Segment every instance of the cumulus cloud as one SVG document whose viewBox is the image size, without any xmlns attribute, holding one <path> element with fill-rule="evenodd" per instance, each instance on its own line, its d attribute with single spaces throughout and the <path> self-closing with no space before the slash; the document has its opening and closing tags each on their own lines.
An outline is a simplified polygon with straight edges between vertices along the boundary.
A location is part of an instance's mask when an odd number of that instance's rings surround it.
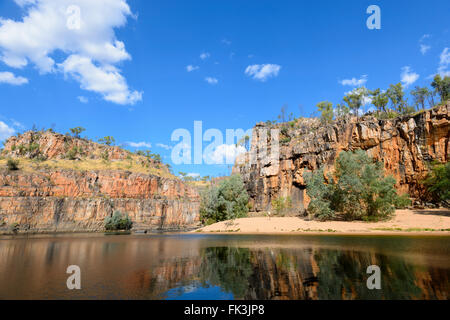
<svg viewBox="0 0 450 320">
<path fill-rule="evenodd" d="M 403 86 L 407 87 L 415 82 L 419 78 L 419 74 L 413 72 L 409 66 L 406 66 L 401 69 L 401 81 L 403 85 Z"/>
<path fill-rule="evenodd" d="M 0 141 L 4 141 L 5 140 L 11 136 L 15 134 L 15 130 L 2 121 L 0 121 Z"/>
<path fill-rule="evenodd" d="M 350 79 L 346 79 L 339 81 L 340 84 L 344 86 L 349 86 L 358 87 L 364 85 L 367 81 L 367 75 L 362 75 L 361 78 L 358 79 L 354 77 Z"/>
<path fill-rule="evenodd" d="M 276 64 L 254 64 L 256 65 L 251 65 L 246 68 L 245 73 L 247 75 L 251 77 L 256 80 L 262 81 L 263 82 L 272 77 L 274 77 L 278 76 L 281 66 Z"/>
<path fill-rule="evenodd" d="M 188 173 L 186 176 L 194 178 L 200 177 L 200 174 L 198 173 Z"/>
<path fill-rule="evenodd" d="M 442 77 L 449 76 L 450 76 L 450 70 L 448 70 L 448 66 L 450 65 L 450 50 L 447 46 L 443 51 L 440 56 L 440 61 L 439 65 L 438 72 Z"/>
<path fill-rule="evenodd" d="M 67 76 L 75 78 L 80 84 L 82 89 L 92 91 L 102 95 L 105 100 L 120 104 L 133 104 L 142 99 L 142 92 L 131 91 L 116 65 L 131 58 L 123 43 L 116 38 L 114 29 L 125 25 L 127 20 L 132 14 L 126 0 L 105 0 L 99 1 L 77 0 L 14 0 L 22 9 L 22 18 L 18 21 L 0 18 L 0 60 L 10 67 L 17 68 L 22 68 L 30 64 L 35 66 L 41 74 L 49 73 L 62 72 Z M 62 61 L 55 61 L 54 52 L 63 55 Z"/>
<path fill-rule="evenodd" d="M 172 149 L 172 147 L 168 145 L 160 143 L 157 143 L 156 146 L 164 149 L 168 150 Z"/>
<path fill-rule="evenodd" d="M 205 155 L 205 157 L 208 157 L 211 161 L 211 163 L 216 164 L 234 164 L 235 160 L 238 155 L 246 152 L 246 149 L 242 146 L 237 146 L 233 144 L 231 145 L 223 144 L 218 146 L 209 154 Z"/>
<path fill-rule="evenodd" d="M 147 142 L 127 142 L 124 144 L 134 148 L 151 148 L 151 143 Z"/>
<path fill-rule="evenodd" d="M 207 82 L 210 84 L 214 85 L 218 83 L 218 79 L 211 77 L 206 77 L 205 80 Z"/>
<path fill-rule="evenodd" d="M 4 83 L 14 85 L 22 85 L 28 83 L 28 79 L 20 76 L 16 77 L 13 73 L 9 72 L 0 72 L 0 83 Z"/>
<path fill-rule="evenodd" d="M 85 104 L 89 102 L 88 98 L 83 96 L 79 96 L 77 97 L 80 102 Z"/>
<path fill-rule="evenodd" d="M 431 46 L 422 44 L 420 44 L 420 53 L 421 51 L 422 55 L 425 55 L 427 51 L 431 48 Z"/>
<path fill-rule="evenodd" d="M 432 47 L 423 43 L 426 39 L 430 38 L 432 36 L 429 34 L 425 34 L 419 39 L 420 51 L 423 54 L 421 55 L 425 55 L 427 51 Z"/>
<path fill-rule="evenodd" d="M 210 53 L 206 52 L 205 52 L 201 54 L 200 55 L 200 59 L 204 60 L 210 57 Z"/>
<path fill-rule="evenodd" d="M 187 72 L 191 72 L 199 69 L 199 66 L 190 65 L 186 66 L 186 68 Z"/>
</svg>

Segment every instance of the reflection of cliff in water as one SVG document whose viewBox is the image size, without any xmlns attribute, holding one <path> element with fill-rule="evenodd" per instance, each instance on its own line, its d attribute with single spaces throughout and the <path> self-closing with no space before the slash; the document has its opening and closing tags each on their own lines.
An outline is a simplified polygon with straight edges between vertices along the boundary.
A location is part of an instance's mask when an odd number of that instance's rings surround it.
<svg viewBox="0 0 450 320">
<path fill-rule="evenodd" d="M 376 254 L 372 252 L 346 251 L 323 249 L 272 249 L 252 250 L 247 248 L 229 247 L 210 247 L 200 249 L 199 256 L 186 259 L 167 260 L 151 271 L 134 274 L 134 285 L 145 286 L 151 296 L 165 298 L 167 291 L 178 288 L 181 295 L 185 290 L 181 289 L 201 287 L 219 286 L 223 292 L 232 293 L 235 299 L 410 299 L 448 299 L 449 274 L 447 270 L 433 267 L 417 266 L 406 263 L 401 257 Z M 366 267 L 374 264 L 380 266 L 382 290 L 369 290 L 366 285 L 367 276 Z"/>
</svg>

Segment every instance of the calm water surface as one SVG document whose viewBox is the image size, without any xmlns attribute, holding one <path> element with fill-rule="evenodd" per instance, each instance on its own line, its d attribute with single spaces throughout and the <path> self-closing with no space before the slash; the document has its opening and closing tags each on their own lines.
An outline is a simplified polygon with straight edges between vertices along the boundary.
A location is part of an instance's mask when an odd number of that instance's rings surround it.
<svg viewBox="0 0 450 320">
<path fill-rule="evenodd" d="M 0 237 L 0 299 L 450 299 L 450 237 L 430 236 L 411 237 L 399 236 L 326 236 L 210 235 L 177 234 L 155 235 L 84 235 L 46 235 L 23 237 Z M 378 265 L 381 269 L 381 290 L 369 290 L 366 286 L 366 268 L 370 265 Z M 81 290 L 68 290 L 66 284 L 67 277 L 66 270 L 69 265 L 78 265 L 81 269 Z"/>
</svg>

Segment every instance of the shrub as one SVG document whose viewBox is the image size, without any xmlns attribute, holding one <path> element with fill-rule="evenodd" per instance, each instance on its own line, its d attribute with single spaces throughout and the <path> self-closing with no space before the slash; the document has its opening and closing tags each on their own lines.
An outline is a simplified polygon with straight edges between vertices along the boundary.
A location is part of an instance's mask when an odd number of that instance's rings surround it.
<svg viewBox="0 0 450 320">
<path fill-rule="evenodd" d="M 326 184 L 322 168 L 313 174 L 307 173 L 305 177 L 307 184 L 307 193 L 312 199 L 308 207 L 308 211 L 320 219 L 325 220 L 334 218 L 337 214 L 341 214 L 346 219 L 351 220 L 355 219 L 374 220 L 387 217 L 395 211 L 395 207 L 400 201 L 394 187 L 395 183 L 395 179 L 391 176 L 385 177 L 383 171 L 381 162 L 373 162 L 364 151 L 359 150 L 355 152 L 342 152 L 339 156 L 336 162 L 336 171 L 334 176 L 329 175 Z"/>
<path fill-rule="evenodd" d="M 18 160 L 8 159 L 7 162 L 7 166 L 8 170 L 12 171 L 19 170 L 19 162 Z"/>
<path fill-rule="evenodd" d="M 106 217 L 104 222 L 105 224 L 105 229 L 109 231 L 120 230 L 129 230 L 131 229 L 133 224 L 131 220 L 128 215 L 124 215 L 119 211 L 115 211 L 111 217 Z"/>
<path fill-rule="evenodd" d="M 434 162 L 433 166 L 431 171 L 423 182 L 427 190 L 428 195 L 435 201 L 450 201 L 450 161 L 445 164 Z"/>
<path fill-rule="evenodd" d="M 69 159 L 70 160 L 76 160 L 76 157 L 78 153 L 78 148 L 74 146 L 75 147 L 73 147 L 66 153 L 65 158 Z"/>
<path fill-rule="evenodd" d="M 291 208 L 292 208 L 292 201 L 290 196 L 286 196 L 288 197 L 279 197 L 275 199 L 273 199 L 271 203 L 272 205 L 272 207 L 275 211 L 277 215 L 283 214 L 284 213 Z"/>
<path fill-rule="evenodd" d="M 17 223 L 13 223 L 9 226 L 9 230 L 14 233 L 17 233 L 19 231 L 20 227 L 21 226 Z"/>
<path fill-rule="evenodd" d="M 241 178 L 239 175 L 234 175 L 220 182 L 219 186 L 211 186 L 201 193 L 200 217 L 203 223 L 209 222 L 208 223 L 238 218 L 246 216 L 248 212 L 248 196 Z"/>
</svg>

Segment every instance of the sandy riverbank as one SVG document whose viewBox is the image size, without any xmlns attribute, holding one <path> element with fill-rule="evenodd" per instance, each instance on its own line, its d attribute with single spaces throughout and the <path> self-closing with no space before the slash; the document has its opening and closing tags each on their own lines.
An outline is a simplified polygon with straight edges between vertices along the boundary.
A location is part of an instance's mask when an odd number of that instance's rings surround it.
<svg viewBox="0 0 450 320">
<path fill-rule="evenodd" d="M 396 234 L 403 233 L 410 233 L 446 234 L 450 235 L 450 209 L 428 209 L 426 210 L 397 210 L 395 215 L 390 221 L 374 222 L 352 221 L 353 222 L 339 221 L 308 221 L 307 219 L 298 217 L 252 217 L 220 222 L 199 229 L 192 232 L 212 233 L 210 232 L 239 233 L 344 233 L 348 234 L 373 233 L 392 233 Z"/>
</svg>

